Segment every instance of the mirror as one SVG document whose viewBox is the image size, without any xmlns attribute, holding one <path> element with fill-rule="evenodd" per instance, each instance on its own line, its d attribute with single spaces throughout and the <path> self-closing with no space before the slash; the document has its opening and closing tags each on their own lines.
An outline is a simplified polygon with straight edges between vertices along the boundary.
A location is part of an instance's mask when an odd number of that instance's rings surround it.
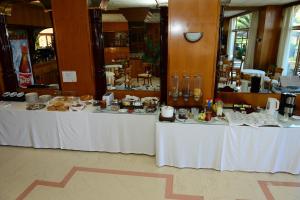
<svg viewBox="0 0 300 200">
<path fill-rule="evenodd" d="M 239 11 L 236 7 L 225 7 L 224 14 L 221 26 L 222 35 L 220 41 L 220 54 L 218 62 L 217 77 L 218 83 L 217 87 L 218 91 L 237 92 L 242 92 L 247 93 L 251 92 L 260 93 L 266 93 L 281 92 L 282 88 L 280 84 L 280 76 L 299 76 L 300 64 L 300 32 L 299 28 L 300 18 L 300 6 L 298 5 L 288 7 L 283 5 L 271 6 L 267 6 L 261 7 L 239 7 Z"/>
<path fill-rule="evenodd" d="M 19 87 L 24 88 L 48 88 L 59 89 L 59 75 L 55 50 L 54 35 L 52 26 L 51 13 L 43 11 L 44 9 L 40 3 L 29 3 L 15 2 L 12 7 L 12 15 L 7 17 L 7 23 L 8 33 L 12 51 L 13 63 L 15 71 L 17 75 Z"/>
<path fill-rule="evenodd" d="M 105 48 L 104 52 L 107 83 L 107 88 L 110 90 L 133 90 L 156 91 L 160 91 L 160 10 L 154 6 L 149 5 L 149 7 L 134 7 L 134 5 L 127 6 L 129 5 L 117 5 L 118 1 L 111 0 L 108 4 L 108 10 L 102 14 L 103 21 L 104 43 Z"/>
</svg>

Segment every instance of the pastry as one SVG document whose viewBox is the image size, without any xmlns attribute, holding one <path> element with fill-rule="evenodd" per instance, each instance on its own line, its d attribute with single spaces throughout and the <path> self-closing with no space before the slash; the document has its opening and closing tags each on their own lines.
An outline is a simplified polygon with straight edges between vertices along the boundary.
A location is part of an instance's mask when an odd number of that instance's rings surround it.
<svg viewBox="0 0 300 200">
<path fill-rule="evenodd" d="M 89 101 L 93 99 L 93 96 L 89 95 L 84 95 L 80 97 L 80 100 L 83 101 Z"/>
</svg>

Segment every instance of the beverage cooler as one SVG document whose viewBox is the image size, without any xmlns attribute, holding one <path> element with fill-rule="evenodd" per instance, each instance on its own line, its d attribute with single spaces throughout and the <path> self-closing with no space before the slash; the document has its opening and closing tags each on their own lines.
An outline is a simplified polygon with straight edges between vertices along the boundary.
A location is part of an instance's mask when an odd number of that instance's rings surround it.
<svg viewBox="0 0 300 200">
<path fill-rule="evenodd" d="M 30 55 L 28 43 L 28 39 L 27 32 L 24 30 L 10 30 L 9 33 L 9 37 L 13 56 L 13 60 L 14 68 L 18 78 L 18 81 L 19 87 L 23 88 L 27 88 L 27 86 L 35 84 L 34 83 L 32 69 L 30 57 Z"/>
</svg>

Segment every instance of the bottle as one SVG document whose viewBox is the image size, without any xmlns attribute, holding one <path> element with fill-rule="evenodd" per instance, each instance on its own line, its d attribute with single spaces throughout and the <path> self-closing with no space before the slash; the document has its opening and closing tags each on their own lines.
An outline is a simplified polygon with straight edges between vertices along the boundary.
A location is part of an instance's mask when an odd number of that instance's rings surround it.
<svg viewBox="0 0 300 200">
<path fill-rule="evenodd" d="M 28 48 L 24 45 L 22 46 L 21 47 L 22 54 L 21 61 L 19 67 L 19 86 L 22 88 L 28 88 L 26 87 L 33 84 L 33 81 L 32 76 L 30 63 L 28 57 Z"/>
<path fill-rule="evenodd" d="M 19 68 L 19 72 L 22 73 L 31 73 L 30 65 L 28 59 L 28 48 L 26 46 L 22 46 L 21 48 L 22 54 L 21 60 Z"/>
</svg>

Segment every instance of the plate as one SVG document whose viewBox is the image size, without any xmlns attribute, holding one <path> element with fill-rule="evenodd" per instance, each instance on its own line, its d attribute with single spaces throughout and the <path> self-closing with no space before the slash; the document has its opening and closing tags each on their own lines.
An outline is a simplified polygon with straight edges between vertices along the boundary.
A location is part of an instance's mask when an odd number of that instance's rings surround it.
<svg viewBox="0 0 300 200">
<path fill-rule="evenodd" d="M 300 116 L 293 115 L 293 116 L 290 117 L 294 119 L 296 120 L 300 120 Z"/>
<path fill-rule="evenodd" d="M 46 107 L 46 105 L 44 104 L 39 103 L 35 103 L 33 104 L 28 104 L 26 108 L 28 110 L 40 110 Z"/>
<path fill-rule="evenodd" d="M 119 109 L 118 112 L 123 113 L 127 113 L 128 111 L 128 109 Z"/>
</svg>

